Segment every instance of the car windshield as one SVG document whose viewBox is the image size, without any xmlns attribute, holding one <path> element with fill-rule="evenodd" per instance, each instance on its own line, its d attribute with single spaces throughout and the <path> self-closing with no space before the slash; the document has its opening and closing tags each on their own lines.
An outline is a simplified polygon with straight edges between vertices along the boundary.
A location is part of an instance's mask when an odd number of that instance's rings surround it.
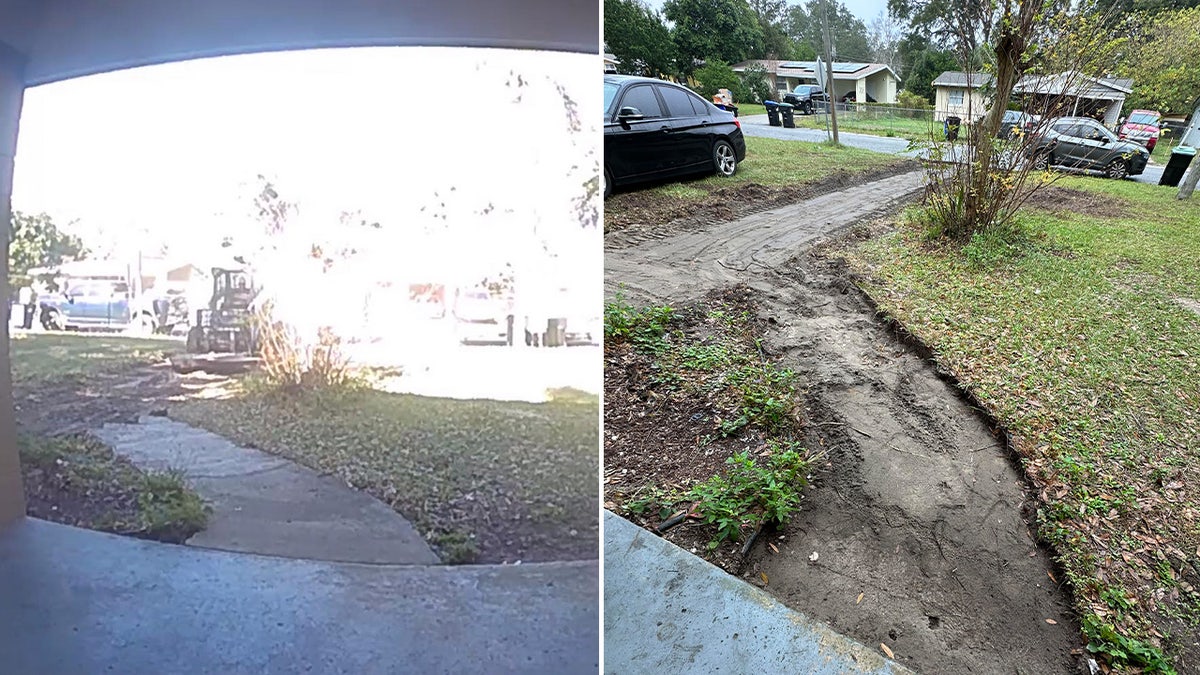
<svg viewBox="0 0 1200 675">
<path fill-rule="evenodd" d="M 620 86 L 616 84 L 605 82 L 604 87 L 604 109 L 606 113 L 609 110 L 616 96 Z"/>
<path fill-rule="evenodd" d="M 1157 125 L 1159 121 L 1159 117 L 1156 115 L 1148 113 L 1134 113 L 1128 119 L 1128 123 L 1148 125 Z"/>
</svg>

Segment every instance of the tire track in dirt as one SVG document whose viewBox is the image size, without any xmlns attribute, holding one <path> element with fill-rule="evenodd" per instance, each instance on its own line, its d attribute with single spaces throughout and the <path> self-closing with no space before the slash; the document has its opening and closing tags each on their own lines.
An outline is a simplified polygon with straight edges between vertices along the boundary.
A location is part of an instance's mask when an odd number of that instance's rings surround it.
<svg viewBox="0 0 1200 675">
<path fill-rule="evenodd" d="M 830 467 L 816 475 L 800 511 L 785 530 L 771 536 L 779 554 L 758 545 L 745 565 L 744 576 L 753 583 L 764 573 L 770 581 L 767 590 L 789 605 L 866 644 L 887 643 L 901 663 L 923 673 L 1074 673 L 1082 666 L 1071 651 L 1080 647 L 1078 624 L 1049 555 L 1034 542 L 1025 486 L 1002 440 L 916 350 L 902 343 L 875 315 L 838 262 L 818 242 L 896 208 L 920 190 L 920 174 L 904 174 L 677 237 L 606 249 L 606 293 L 621 291 L 629 302 L 683 304 L 714 288 L 743 282 L 757 291 L 764 320 L 776 327 L 764 338 L 764 351 L 802 374 L 807 382 L 808 444 L 828 450 Z"/>
<path fill-rule="evenodd" d="M 611 297 L 618 289 L 631 301 L 649 302 L 656 298 L 670 298 L 674 301 L 696 299 L 707 290 L 743 280 L 746 272 L 768 270 L 787 261 L 801 248 L 850 225 L 890 211 L 921 189 L 921 171 L 913 171 L 797 203 L 762 211 L 741 219 L 661 239 L 643 240 L 631 246 L 617 233 L 606 237 L 605 262 L 605 287 Z"/>
</svg>

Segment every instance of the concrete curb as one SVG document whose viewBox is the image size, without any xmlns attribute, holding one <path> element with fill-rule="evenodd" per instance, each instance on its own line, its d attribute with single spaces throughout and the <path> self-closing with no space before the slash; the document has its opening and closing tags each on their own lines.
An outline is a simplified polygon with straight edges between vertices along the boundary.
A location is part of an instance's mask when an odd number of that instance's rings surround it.
<svg viewBox="0 0 1200 675">
<path fill-rule="evenodd" d="M 604 515 L 605 672 L 615 675 L 651 672 L 655 674 L 773 672 L 823 674 L 848 673 L 909 675 L 913 672 L 825 625 L 780 604 L 773 596 L 732 576 L 663 539 L 607 511 Z"/>
</svg>

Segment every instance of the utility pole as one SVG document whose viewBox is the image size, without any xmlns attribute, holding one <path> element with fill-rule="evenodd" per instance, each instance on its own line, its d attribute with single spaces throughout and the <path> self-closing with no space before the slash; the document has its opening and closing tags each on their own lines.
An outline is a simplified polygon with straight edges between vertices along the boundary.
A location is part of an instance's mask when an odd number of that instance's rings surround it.
<svg viewBox="0 0 1200 675">
<path fill-rule="evenodd" d="M 834 93 L 832 41 L 829 28 L 828 11 L 828 0 L 822 3 L 823 11 L 823 27 L 826 57 L 826 84 L 827 106 L 829 113 L 832 131 L 832 140 L 835 145 L 839 144 L 839 139 L 836 115 L 836 97 Z"/>
</svg>

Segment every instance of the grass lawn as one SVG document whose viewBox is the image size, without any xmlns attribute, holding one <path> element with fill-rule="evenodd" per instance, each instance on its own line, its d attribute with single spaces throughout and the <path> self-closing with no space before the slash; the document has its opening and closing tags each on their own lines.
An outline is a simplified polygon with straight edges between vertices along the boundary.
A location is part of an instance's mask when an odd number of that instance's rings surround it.
<svg viewBox="0 0 1200 675">
<path fill-rule="evenodd" d="M 801 142 L 746 136 L 747 154 L 734 176 L 724 177 L 714 175 L 694 180 L 667 184 L 641 191 L 681 199 L 704 197 L 714 190 L 753 183 L 768 186 L 786 186 L 819 180 L 836 171 L 861 172 L 901 163 L 905 161 L 892 155 L 846 146 L 835 147 L 829 144 Z"/>
<path fill-rule="evenodd" d="M 117 335 L 90 333 L 25 333 L 10 336 L 10 355 L 14 384 L 28 384 L 46 381 L 83 377 L 103 372 L 111 372 L 126 367 L 159 361 L 168 355 L 182 350 L 182 344 L 167 340 L 139 339 Z"/>
<path fill-rule="evenodd" d="M 916 119 L 886 116 L 882 117 L 868 112 L 861 113 L 856 111 L 838 111 L 837 116 L 839 131 L 858 133 L 925 141 L 942 136 L 942 124 L 932 122 L 932 110 L 928 119 Z M 794 115 L 797 127 L 826 130 L 827 121 L 825 114 Z"/>
<path fill-rule="evenodd" d="M 880 307 L 931 348 L 970 393 L 1013 434 L 1013 444 L 1039 493 L 1039 533 L 1055 548 L 1074 593 L 1091 650 L 1116 664 L 1171 672 L 1159 658 L 1157 646 L 1186 673 L 1200 667 L 1200 504 L 1200 266 L 1200 200 L 1176 202 L 1173 190 L 1136 183 L 1071 176 L 1056 185 L 1085 193 L 1083 202 L 1106 206 L 1106 210 L 1025 211 L 1023 235 L 974 241 L 965 247 L 929 242 L 912 225 L 866 243 L 850 254 L 852 267 L 864 275 L 863 286 Z"/>
<path fill-rule="evenodd" d="M 766 114 L 766 109 L 764 105 L 751 103 L 741 104 L 737 104 L 739 117 L 743 117 L 751 115 L 761 115 Z"/>
<path fill-rule="evenodd" d="M 558 398 L 547 404 L 455 400 L 391 394 L 365 388 L 324 394 L 305 392 L 284 396 L 263 387 L 247 386 L 235 398 L 186 401 L 170 408 L 170 416 L 337 476 L 389 504 L 415 523 L 447 562 L 583 559 L 597 557 L 598 397 L 582 395 Z"/>
</svg>

